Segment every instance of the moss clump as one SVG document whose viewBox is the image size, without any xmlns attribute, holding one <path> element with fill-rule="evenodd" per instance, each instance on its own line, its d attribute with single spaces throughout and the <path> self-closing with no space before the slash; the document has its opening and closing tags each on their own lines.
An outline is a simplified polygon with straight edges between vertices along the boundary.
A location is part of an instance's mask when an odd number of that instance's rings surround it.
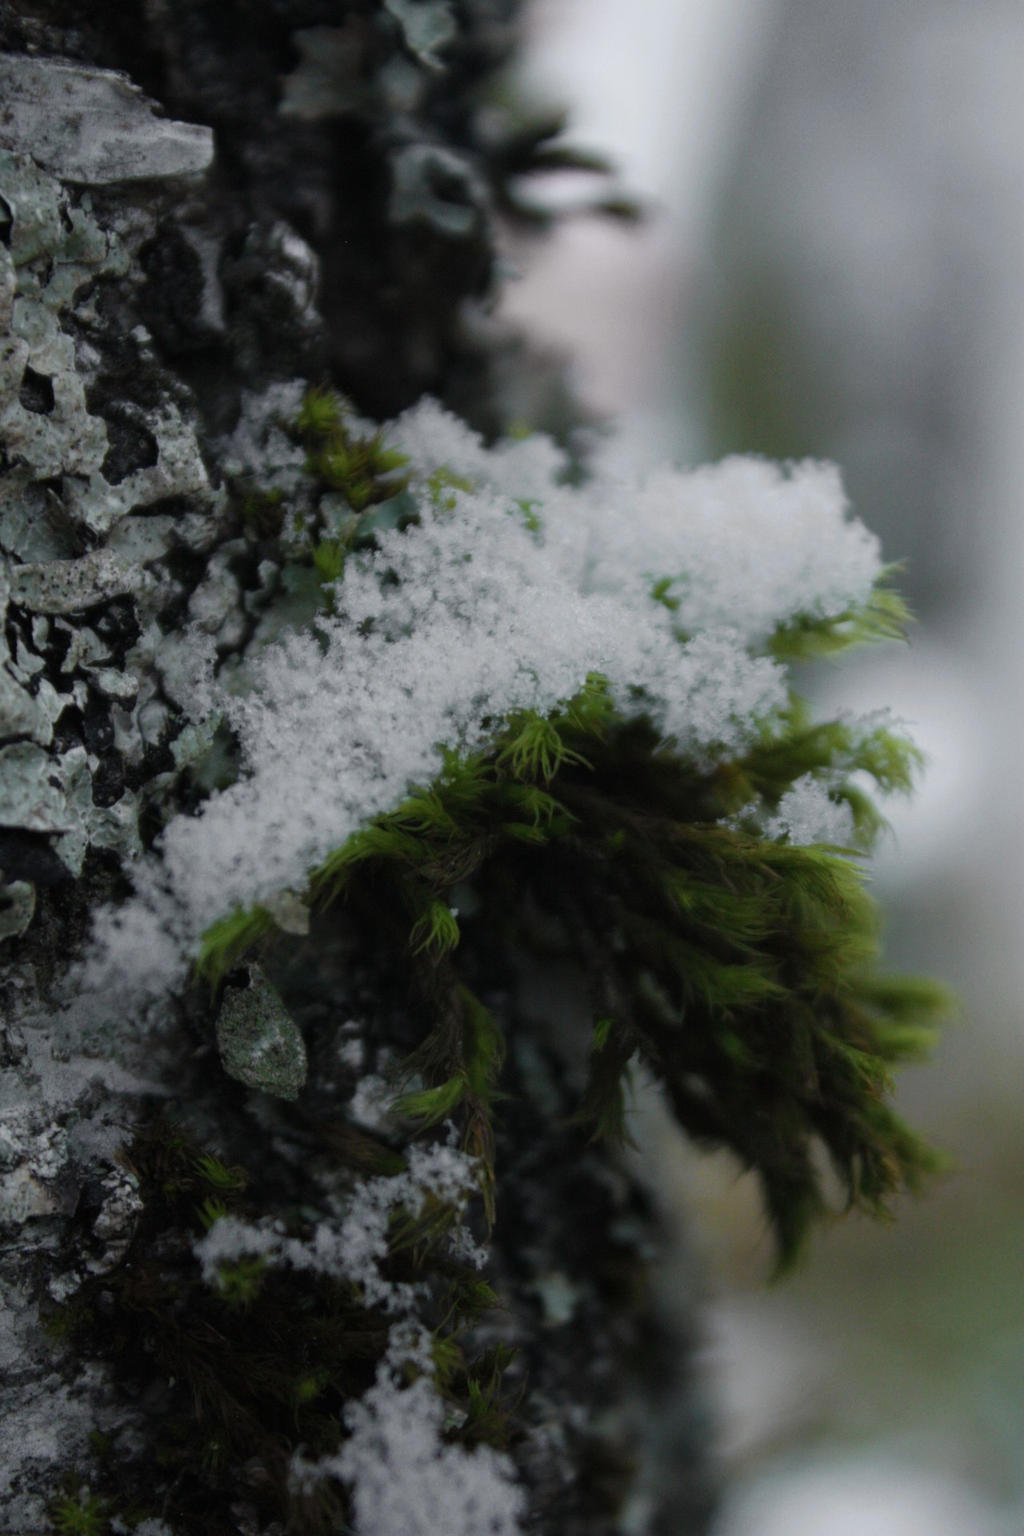
<svg viewBox="0 0 1024 1536">
<path fill-rule="evenodd" d="M 100 1355 L 133 1398 L 142 1393 L 154 1412 L 153 1459 L 140 1466 L 106 1448 L 93 1481 L 99 1492 L 68 1492 L 54 1505 L 55 1530 L 105 1534 L 110 1510 L 129 1507 L 163 1515 L 182 1536 L 226 1536 L 237 1529 L 231 1507 L 243 1498 L 264 1522 L 284 1520 L 292 1533 L 330 1532 L 347 1518 L 346 1495 L 328 1479 L 312 1493 L 294 1488 L 289 1471 L 297 1450 L 312 1459 L 335 1452 L 344 1437 L 344 1405 L 366 1392 L 386 1351 L 393 1319 L 380 1306 L 368 1305 L 359 1285 L 331 1275 L 282 1267 L 257 1254 L 220 1262 L 212 1284 L 205 1283 L 194 1245 L 227 1216 L 250 1220 L 272 1213 L 289 1236 L 304 1238 L 313 1220 L 310 1206 L 284 1208 L 242 1168 L 201 1147 L 183 1127 L 159 1118 L 138 1132 L 123 1157 L 138 1179 L 144 1207 L 128 1251 L 115 1270 L 87 1282 L 64 1309 L 63 1337 L 83 1356 Z M 447 1236 L 459 1214 L 449 1203 L 430 1196 L 417 1213 L 395 1209 L 381 1273 L 395 1284 L 418 1282 L 423 1288 L 423 1320 L 432 1332 L 436 1387 L 453 1409 L 450 1440 L 504 1447 L 516 1436 L 515 1407 L 501 1383 L 511 1354 L 491 1348 L 474 1359 L 466 1333 L 497 1301 L 477 1272 L 448 1253 Z M 353 1169 L 353 1179 L 403 1172 L 403 1155 L 349 1126 L 345 1135 L 331 1137 L 331 1158 Z"/>
<path fill-rule="evenodd" d="M 354 513 L 362 514 L 370 507 L 394 497 L 406 483 L 400 473 L 407 462 L 405 455 L 384 445 L 380 432 L 360 436 L 350 425 L 351 413 L 341 398 L 328 388 L 310 390 L 305 397 L 295 425 L 300 439 L 308 450 L 307 470 L 320 487 L 340 493 Z"/>
<path fill-rule="evenodd" d="M 489 1208 L 493 1208 L 493 1115 L 503 1056 L 502 1032 L 454 961 L 459 940 L 506 972 L 538 952 L 574 962 L 584 976 L 595 1023 L 589 1077 L 579 1112 L 598 1135 L 622 1137 L 630 1064 L 640 1059 L 661 1079 L 681 1126 L 702 1145 L 727 1147 L 759 1175 L 782 1266 L 792 1262 L 813 1219 L 828 1209 L 818 1150 L 823 1147 L 848 1202 L 882 1217 L 901 1188 L 916 1189 L 938 1159 L 889 1106 L 893 1067 L 925 1053 L 947 998 L 934 984 L 878 975 L 878 921 L 854 849 L 793 845 L 759 830 L 787 791 L 810 774 L 828 785 L 832 800 L 849 805 L 856 838 L 867 846 L 884 822 L 861 780 L 868 774 L 884 792 L 908 788 L 917 754 L 886 726 L 813 721 L 795 694 L 785 718 L 743 755 L 710 768 L 679 758 L 645 722 L 618 719 L 603 680 L 595 674 L 581 693 L 548 718 L 524 712 L 509 720 L 490 754 L 447 755 L 442 775 L 355 835 L 312 873 L 310 895 L 321 906 L 342 897 L 404 956 L 430 1026 L 407 1066 L 424 1084 L 400 1102 L 425 1127 L 455 1113 L 462 1118 L 463 1144 L 489 1166 Z M 807 622 L 805 650 L 836 643 L 833 621 Z M 853 615 L 849 624 L 863 637 L 881 618 Z M 469 892 L 471 912 L 455 914 L 460 892 Z"/>
<path fill-rule="evenodd" d="M 51 1503 L 50 1516 L 54 1532 L 59 1536 L 105 1536 L 110 1529 L 109 1519 L 110 1507 L 106 1500 L 93 1494 L 88 1488 L 83 1487 L 75 1494 L 66 1494 L 58 1497 Z"/>
</svg>

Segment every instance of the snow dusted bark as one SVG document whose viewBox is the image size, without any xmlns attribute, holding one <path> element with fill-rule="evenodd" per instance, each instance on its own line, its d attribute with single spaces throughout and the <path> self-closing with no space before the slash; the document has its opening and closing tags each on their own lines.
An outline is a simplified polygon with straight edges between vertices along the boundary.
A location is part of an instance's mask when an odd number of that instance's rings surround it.
<svg viewBox="0 0 1024 1536">
<path fill-rule="evenodd" d="M 345 1286 L 374 1280 L 380 1254 L 320 1279 L 317 1240 L 347 1254 L 366 1189 L 399 1175 L 381 1075 L 420 1043 L 430 1001 L 402 974 L 372 912 L 279 905 L 273 919 L 292 947 L 138 1013 L 75 1010 L 68 963 L 84 949 L 94 913 L 128 894 L 126 872 L 170 820 L 231 780 L 238 749 L 204 696 L 199 658 L 227 676 L 240 656 L 316 611 L 323 573 L 295 555 L 280 512 L 307 457 L 291 426 L 307 391 L 328 383 L 377 421 L 432 393 L 486 432 L 558 395 L 486 317 L 495 277 L 494 215 L 531 139 L 475 93 L 510 45 L 514 6 L 498 0 L 357 0 L 341 6 L 313 0 L 125 0 L 87 7 L 0 3 L 0 582 L 6 625 L 0 680 L 0 853 L 4 971 L 0 1044 L 0 1531 L 129 1530 L 155 1534 L 355 1529 L 363 1536 L 430 1530 L 602 1536 L 633 1510 L 631 1530 L 700 1531 L 708 1508 L 705 1444 L 680 1340 L 668 1336 L 644 1287 L 654 1226 L 643 1195 L 621 1164 L 572 1123 L 579 1067 L 517 1004 L 515 976 L 486 974 L 486 951 L 475 956 L 477 991 L 514 1021 L 495 1151 L 501 1179 L 487 1276 L 502 1305 L 475 1318 L 474 1349 L 511 1346 L 494 1420 L 465 1441 L 426 1410 L 404 1442 L 399 1432 L 429 1380 L 399 1391 L 402 1370 L 422 1366 L 423 1334 L 388 1344 L 388 1314 L 361 1309 Z M 441 1277 L 388 1271 L 382 1283 L 406 1325 L 441 1332 L 439 1284 L 469 1284 L 446 1249 Z M 204 1228 L 236 1238 L 208 1296 L 196 1247 Z M 482 1234 L 479 1212 L 468 1202 L 466 1253 Z M 329 1424 L 345 1421 L 347 1450 L 330 1451 Z M 283 1267 L 268 1282 L 259 1266 L 274 1246 Z M 434 1508 L 440 1469 L 452 1506 Z"/>
</svg>

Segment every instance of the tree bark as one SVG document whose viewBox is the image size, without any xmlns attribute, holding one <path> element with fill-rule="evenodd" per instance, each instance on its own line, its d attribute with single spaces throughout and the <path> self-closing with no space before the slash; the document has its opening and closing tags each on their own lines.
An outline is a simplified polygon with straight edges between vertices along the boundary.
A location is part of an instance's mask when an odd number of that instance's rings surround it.
<svg viewBox="0 0 1024 1536">
<path fill-rule="evenodd" d="M 431 393 L 487 434 L 522 418 L 563 430 L 572 417 L 558 374 L 493 323 L 497 217 L 542 135 L 485 91 L 514 41 L 514 3 L 296 0 L 121 0 L 89 6 L 0 2 L 0 536 L 6 641 L 0 669 L 0 922 L 5 962 L 0 1060 L 0 1530 L 344 1531 L 354 1517 L 343 1481 L 307 1500 L 288 1473 L 310 1424 L 270 1390 L 249 1390 L 305 1350 L 295 1316 L 337 1320 L 339 1303 L 305 1275 L 274 1275 L 255 1304 L 217 1312 L 198 1275 L 196 1210 L 223 1208 L 290 1220 L 311 1209 L 343 1208 L 357 1178 L 390 1165 L 389 1122 L 366 1109 L 371 1086 L 421 1040 L 429 1007 L 372 911 L 332 911 L 271 952 L 264 969 L 232 972 L 216 995 L 198 986 L 133 1020 L 109 1012 L 85 1025 L 68 1003 L 69 962 L 84 950 L 95 909 L 124 897 L 134 862 L 167 822 L 231 777 L 233 741 L 195 706 L 186 632 L 201 631 L 224 669 L 310 609 L 316 574 L 292 554 L 281 529 L 281 490 L 302 467 L 292 421 L 305 393 L 326 383 L 378 421 Z M 682 1341 L 659 1316 L 647 1280 L 657 1222 L 627 1167 L 571 1124 L 579 1068 L 481 953 L 468 959 L 482 1000 L 503 1014 L 511 1043 L 495 1149 L 499 1180 L 489 1279 L 502 1305 L 477 1319 L 472 1347 L 510 1346 L 498 1414 L 528 1504 L 523 1529 L 560 1535 L 704 1530 L 711 1501 L 706 1429 Z M 341 1437 L 344 1405 L 369 1389 L 385 1323 L 367 1312 L 341 1377 L 318 1386 L 319 1333 L 299 1374 Z M 230 1006 L 254 990 L 280 1015 L 281 1072 L 271 1081 L 232 1056 Z"/>
</svg>

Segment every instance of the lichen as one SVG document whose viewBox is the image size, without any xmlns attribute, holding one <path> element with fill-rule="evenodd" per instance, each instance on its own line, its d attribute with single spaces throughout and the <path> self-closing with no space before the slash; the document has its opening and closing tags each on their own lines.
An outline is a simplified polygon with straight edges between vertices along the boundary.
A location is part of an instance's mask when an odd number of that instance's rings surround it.
<svg viewBox="0 0 1024 1536">
<path fill-rule="evenodd" d="M 257 966 L 249 966 L 244 985 L 227 985 L 217 1016 L 216 1035 L 222 1064 L 229 1075 L 249 1086 L 285 1099 L 295 1099 L 306 1079 L 307 1069 L 306 1051 L 301 1034 L 279 995 Z"/>
<path fill-rule="evenodd" d="M 209 168 L 213 155 L 213 133 L 208 127 L 158 118 L 139 88 L 125 77 L 106 70 L 19 55 L 1 55 L 0 60 L 0 90 L 5 106 L 0 142 L 6 148 L 27 146 L 38 163 L 67 184 L 96 185 L 199 175 Z M 54 94 L 62 104 L 59 113 L 54 111 Z"/>
</svg>

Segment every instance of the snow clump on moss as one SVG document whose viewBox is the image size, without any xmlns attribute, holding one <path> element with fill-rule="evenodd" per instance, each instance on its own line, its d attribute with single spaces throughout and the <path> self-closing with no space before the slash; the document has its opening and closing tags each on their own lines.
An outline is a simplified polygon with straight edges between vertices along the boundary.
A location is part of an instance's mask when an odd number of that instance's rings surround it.
<svg viewBox="0 0 1024 1536">
<path fill-rule="evenodd" d="M 524 1492 L 515 1483 L 512 1459 L 483 1444 L 470 1449 L 443 1440 L 447 1408 L 432 1383 L 429 1337 L 424 1329 L 408 1325 L 393 1329 L 388 1352 L 378 1368 L 374 1385 L 344 1411 L 349 1435 L 339 1452 L 313 1463 L 296 1456 L 291 1472 L 296 1488 L 308 1489 L 327 1476 L 335 1477 L 351 1486 L 355 1536 L 460 1536 L 518 1536 L 525 1507 Z M 411 1365 L 423 1371 L 411 1384 L 402 1384 L 406 1366 Z"/>
<path fill-rule="evenodd" d="M 408 455 L 413 522 L 377 532 L 373 548 L 348 554 L 332 604 L 303 632 L 288 632 L 245 663 L 245 693 L 220 691 L 219 705 L 241 744 L 239 781 L 208 799 L 198 814 L 170 821 L 156 854 L 134 864 L 135 897 L 100 918 L 89 968 L 90 982 L 157 993 L 180 982 L 207 927 L 233 910 L 270 902 L 283 889 L 303 889 L 311 869 L 362 827 L 440 775 L 444 748 L 466 753 L 488 749 L 513 711 L 552 712 L 600 673 L 622 717 L 646 716 L 675 751 L 705 768 L 740 754 L 787 705 L 786 670 L 765 650 L 773 632 L 797 619 L 835 619 L 866 603 L 881 571 L 878 543 L 849 513 L 835 468 L 810 462 L 783 469 L 759 458 L 732 459 L 690 472 L 666 469 L 630 482 L 599 459 L 585 486 L 569 485 L 560 452 L 543 436 L 487 448 L 469 428 L 428 400 L 383 430 L 384 441 Z M 777 835 L 796 837 L 803 820 L 782 807 Z"/>
</svg>

